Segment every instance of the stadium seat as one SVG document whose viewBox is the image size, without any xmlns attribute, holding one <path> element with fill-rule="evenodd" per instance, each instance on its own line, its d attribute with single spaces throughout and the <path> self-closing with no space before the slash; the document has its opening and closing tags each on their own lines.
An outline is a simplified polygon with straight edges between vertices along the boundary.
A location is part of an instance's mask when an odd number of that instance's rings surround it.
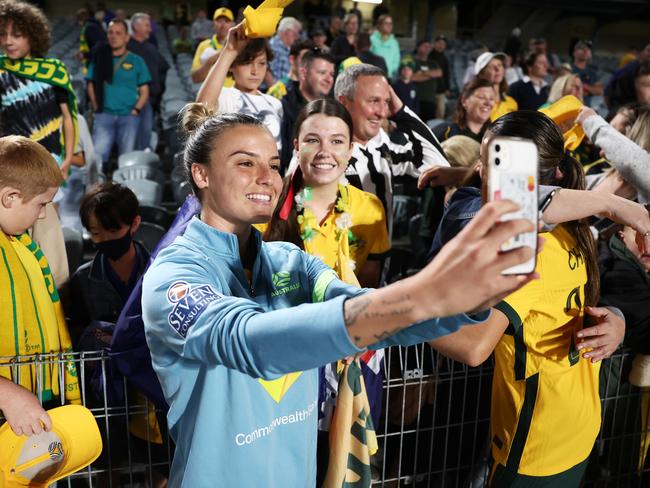
<svg viewBox="0 0 650 488">
<path fill-rule="evenodd" d="M 121 183 L 130 180 L 145 179 L 155 181 L 162 185 L 165 183 L 165 175 L 156 168 L 148 165 L 136 165 L 132 166 L 127 166 L 119 168 L 113 172 L 113 180 Z"/>
<path fill-rule="evenodd" d="M 192 194 L 193 192 L 191 185 L 188 181 L 183 181 L 178 185 L 174 185 L 173 188 L 174 197 L 178 205 L 182 205 L 188 195 Z"/>
<path fill-rule="evenodd" d="M 169 212 L 164 208 L 159 206 L 141 205 L 139 209 L 139 213 L 143 222 L 146 222 L 158 225 L 167 230 L 173 219 Z"/>
<path fill-rule="evenodd" d="M 138 241 L 151 253 L 160 240 L 166 233 L 166 229 L 159 225 L 148 222 L 141 222 L 134 236 L 134 240 Z"/>
<path fill-rule="evenodd" d="M 122 183 L 132 190 L 137 197 L 141 205 L 146 205 L 159 206 L 162 199 L 162 185 L 154 181 L 143 179 L 137 179 L 133 180 L 127 180 Z"/>
<path fill-rule="evenodd" d="M 122 168 L 130 166 L 143 166 L 145 165 L 157 168 L 160 166 L 160 161 L 159 157 L 156 153 L 147 151 L 130 151 L 132 152 L 125 153 L 119 156 L 118 161 L 118 168 Z"/>
<path fill-rule="evenodd" d="M 77 270 L 82 263 L 83 257 L 83 240 L 82 233 L 77 230 L 64 226 L 62 228 L 70 276 Z"/>
</svg>

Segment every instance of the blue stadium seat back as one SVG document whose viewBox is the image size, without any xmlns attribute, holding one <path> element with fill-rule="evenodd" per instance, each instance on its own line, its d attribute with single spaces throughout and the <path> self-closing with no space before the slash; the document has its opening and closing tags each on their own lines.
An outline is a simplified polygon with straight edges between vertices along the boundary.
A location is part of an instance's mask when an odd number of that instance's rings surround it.
<svg viewBox="0 0 650 488">
<path fill-rule="evenodd" d="M 159 225 L 148 222 L 141 222 L 134 236 L 134 240 L 139 241 L 147 250 L 151 252 L 166 233 L 166 229 Z"/>
<path fill-rule="evenodd" d="M 125 166 L 114 171 L 113 176 L 113 180 L 121 183 L 130 180 L 145 179 L 155 181 L 164 186 L 165 180 L 165 175 L 155 167 L 144 165 L 137 165 L 133 166 Z"/>
<path fill-rule="evenodd" d="M 162 185 L 154 181 L 146 179 L 137 179 L 133 180 L 127 180 L 122 183 L 132 190 L 137 197 L 141 205 L 147 205 L 160 206 L 162 199 Z"/>
<path fill-rule="evenodd" d="M 176 202 L 180 205 L 184 202 L 188 195 L 192 194 L 193 192 L 191 185 L 186 179 L 177 185 L 173 185 L 173 191 Z"/>
<path fill-rule="evenodd" d="M 82 263 L 83 259 L 83 238 L 82 233 L 77 230 L 64 226 L 63 225 L 62 229 L 70 276 L 77 270 Z"/>
<path fill-rule="evenodd" d="M 158 168 L 160 165 L 160 158 L 156 153 L 148 151 L 130 151 L 132 152 L 125 153 L 119 156 L 118 161 L 118 168 L 121 168 L 129 166 L 141 166 L 146 165 Z"/>
<path fill-rule="evenodd" d="M 160 226 L 167 230 L 172 222 L 173 217 L 164 207 L 148 205 L 140 205 L 139 212 L 142 222 L 152 223 Z"/>
</svg>

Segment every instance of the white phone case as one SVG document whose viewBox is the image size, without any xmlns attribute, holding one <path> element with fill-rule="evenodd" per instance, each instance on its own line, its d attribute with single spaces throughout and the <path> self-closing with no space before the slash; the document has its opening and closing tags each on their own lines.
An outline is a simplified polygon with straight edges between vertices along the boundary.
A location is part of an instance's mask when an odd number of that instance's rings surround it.
<svg viewBox="0 0 650 488">
<path fill-rule="evenodd" d="M 537 249 L 538 197 L 538 155 L 536 145 L 531 141 L 526 139 L 511 137 L 496 136 L 491 139 L 488 148 L 488 200 L 493 201 L 509 199 L 519 204 L 521 210 L 502 216 L 504 221 L 513 219 L 526 218 L 535 224 L 535 231 L 517 235 L 502 246 L 503 252 L 525 246 Z M 526 274 L 531 273 L 535 270 L 536 262 L 536 256 L 527 262 L 508 268 L 502 274 Z"/>
</svg>

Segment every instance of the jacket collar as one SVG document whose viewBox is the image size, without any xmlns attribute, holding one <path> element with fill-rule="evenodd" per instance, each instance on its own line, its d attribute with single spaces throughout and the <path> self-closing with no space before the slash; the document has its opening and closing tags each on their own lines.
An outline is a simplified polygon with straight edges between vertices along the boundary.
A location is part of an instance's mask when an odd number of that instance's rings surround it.
<svg viewBox="0 0 650 488">
<path fill-rule="evenodd" d="M 102 281 L 107 279 L 107 273 L 105 267 L 107 263 L 105 258 L 101 253 L 97 253 L 93 259 L 89 272 L 89 277 L 92 279 Z M 136 250 L 136 258 L 138 267 L 144 271 L 146 263 L 149 258 L 149 253 L 140 242 L 133 240 Z"/>
<path fill-rule="evenodd" d="M 235 234 L 220 231 L 209 225 L 201 221 L 198 216 L 194 216 L 187 227 L 184 236 L 191 242 L 200 243 L 203 249 L 211 254 L 215 254 L 232 262 L 238 263 L 239 267 L 243 268 L 240 257 L 238 241 Z M 262 242 L 262 236 L 260 232 L 253 227 L 251 234 L 251 240 L 250 244 L 254 246 L 255 256 L 253 271 L 253 276 L 256 276 L 260 266 L 260 253 Z"/>
<path fill-rule="evenodd" d="M 617 257 L 621 259 L 626 261 L 635 267 L 643 276 L 648 284 L 650 284 L 650 273 L 646 272 L 638 260 L 629 250 L 625 245 L 624 242 L 615 235 L 610 238 L 609 247 L 612 253 Z"/>
</svg>

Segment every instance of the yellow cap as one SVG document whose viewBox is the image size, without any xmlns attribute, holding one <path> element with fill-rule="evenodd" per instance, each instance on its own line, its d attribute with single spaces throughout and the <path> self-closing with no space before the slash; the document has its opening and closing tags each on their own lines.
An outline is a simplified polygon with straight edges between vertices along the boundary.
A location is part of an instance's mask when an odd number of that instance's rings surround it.
<svg viewBox="0 0 650 488">
<path fill-rule="evenodd" d="M 217 20 L 218 18 L 223 16 L 224 17 L 228 18 L 230 22 L 234 21 L 234 16 L 231 10 L 227 8 L 224 7 L 216 9 L 213 15 L 213 20 Z"/>
<path fill-rule="evenodd" d="M 566 95 L 549 106 L 539 110 L 561 126 L 567 122 L 575 121 L 583 104 L 579 99 L 572 95 Z M 563 134 L 565 150 L 575 150 L 581 143 L 585 135 L 584 131 L 579 124 L 574 123 L 570 129 L 566 130 Z"/>
<path fill-rule="evenodd" d="M 352 56 L 345 59 L 340 63 L 339 70 L 339 74 L 343 72 L 350 67 L 354 65 L 361 64 L 363 64 L 362 63 L 361 59 L 355 56 Z"/>
<path fill-rule="evenodd" d="M 90 464 L 100 455 L 102 448 L 102 439 L 95 419 L 88 409 L 79 405 L 67 405 L 47 411 L 53 423 L 50 431 L 28 437 L 24 435 L 16 436 L 7 423 L 0 427 L 0 486 L 13 487 L 27 486 L 38 488 L 45 488 L 58 480 L 68 476 Z"/>
</svg>

